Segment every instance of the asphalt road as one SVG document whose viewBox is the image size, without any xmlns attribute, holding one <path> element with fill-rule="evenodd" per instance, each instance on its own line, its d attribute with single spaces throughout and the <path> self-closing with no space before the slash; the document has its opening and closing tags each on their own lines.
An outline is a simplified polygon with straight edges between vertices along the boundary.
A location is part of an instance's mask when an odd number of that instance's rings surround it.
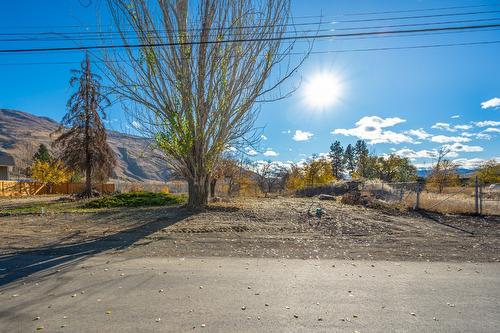
<svg viewBox="0 0 500 333">
<path fill-rule="evenodd" d="M 96 332 L 365 332 L 498 332 L 500 327 L 500 264 L 404 262 L 223 258 L 130 258 L 118 255 L 100 255 L 95 257 L 50 268 L 16 280 L 0 287 L 0 332 Z"/>
</svg>

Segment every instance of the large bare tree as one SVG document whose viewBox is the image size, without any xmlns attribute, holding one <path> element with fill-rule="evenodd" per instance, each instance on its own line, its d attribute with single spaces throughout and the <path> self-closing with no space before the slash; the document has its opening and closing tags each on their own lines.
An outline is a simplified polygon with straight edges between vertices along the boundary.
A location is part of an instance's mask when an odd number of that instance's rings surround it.
<svg viewBox="0 0 500 333">
<path fill-rule="evenodd" d="M 86 181 L 83 196 L 92 196 L 92 179 L 104 180 L 111 175 L 116 162 L 114 153 L 107 142 L 107 133 L 100 117 L 106 117 L 105 107 L 110 104 L 108 99 L 101 90 L 100 77 L 91 71 L 90 56 L 86 54 L 85 60 L 81 63 L 81 70 L 73 70 L 70 84 L 77 87 L 76 91 L 72 94 L 67 104 L 68 110 L 62 121 L 60 126 L 54 133 L 61 133 L 54 142 L 54 146 L 59 149 L 60 159 L 73 170 L 82 172 L 85 176 Z"/>
<path fill-rule="evenodd" d="M 188 206 L 194 210 L 206 206 L 211 173 L 223 152 L 231 147 L 236 147 L 257 137 L 253 129 L 256 112 L 256 103 L 283 97 L 287 94 L 279 88 L 284 81 L 292 75 L 304 60 L 306 54 L 295 62 L 291 61 L 290 53 L 293 47 L 293 41 L 283 42 L 283 38 L 289 31 L 290 0 L 108 0 L 114 29 L 118 32 L 121 46 L 105 53 L 105 62 L 110 80 L 115 83 L 114 91 L 129 106 L 136 129 L 149 137 L 153 138 L 170 165 L 187 180 L 189 193 Z"/>
</svg>

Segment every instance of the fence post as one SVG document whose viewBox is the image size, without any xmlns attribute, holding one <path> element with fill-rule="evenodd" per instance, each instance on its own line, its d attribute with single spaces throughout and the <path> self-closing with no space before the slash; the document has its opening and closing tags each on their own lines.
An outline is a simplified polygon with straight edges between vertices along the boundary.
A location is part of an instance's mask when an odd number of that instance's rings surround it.
<svg viewBox="0 0 500 333">
<path fill-rule="evenodd" d="M 414 210 L 418 210 L 420 207 L 420 198 L 421 186 L 420 182 L 417 183 L 416 194 L 416 202 L 414 208 Z"/>
<path fill-rule="evenodd" d="M 483 185 L 479 185 L 479 214 L 482 215 L 483 213 Z"/>
<path fill-rule="evenodd" d="M 479 177 L 475 176 L 475 214 L 478 215 L 479 215 L 479 195 L 478 182 L 478 178 Z"/>
</svg>

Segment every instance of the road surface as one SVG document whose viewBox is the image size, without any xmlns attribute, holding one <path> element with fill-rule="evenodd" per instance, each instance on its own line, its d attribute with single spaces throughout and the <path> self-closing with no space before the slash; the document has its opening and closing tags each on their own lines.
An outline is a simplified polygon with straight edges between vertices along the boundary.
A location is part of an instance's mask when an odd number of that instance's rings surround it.
<svg viewBox="0 0 500 333">
<path fill-rule="evenodd" d="M 498 332 L 500 327 L 500 263 L 450 263 L 276 259 L 218 258 L 132 258 L 120 255 L 102 254 L 74 262 L 70 261 L 0 285 L 0 332 L 7 332 L 199 332 L 457 332 Z M 0 276 L 8 273 L 1 267 Z"/>
</svg>

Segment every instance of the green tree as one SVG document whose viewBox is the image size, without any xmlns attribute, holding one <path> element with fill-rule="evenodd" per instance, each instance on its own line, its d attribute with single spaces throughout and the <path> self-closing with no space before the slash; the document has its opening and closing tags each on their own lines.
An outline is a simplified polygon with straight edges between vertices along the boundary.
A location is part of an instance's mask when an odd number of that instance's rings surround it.
<svg viewBox="0 0 500 333">
<path fill-rule="evenodd" d="M 476 173 L 479 182 L 483 184 L 491 184 L 500 183 L 500 163 L 499 163 L 494 160 L 490 160 L 482 164 L 478 169 Z"/>
<path fill-rule="evenodd" d="M 33 161 L 51 162 L 52 158 L 48 149 L 45 144 L 40 144 L 38 149 L 36 153 L 35 153 L 33 157 Z"/>
<path fill-rule="evenodd" d="M 62 120 L 61 125 L 55 133 L 62 132 L 53 144 L 61 149 L 61 159 L 68 167 L 85 175 L 85 183 L 84 196 L 91 196 L 92 190 L 92 179 L 104 180 L 111 175 L 116 162 L 114 153 L 107 142 L 107 133 L 101 119 L 106 117 L 105 109 L 110 103 L 108 99 L 101 91 L 100 77 L 91 71 L 90 60 L 88 54 L 81 65 L 81 70 L 72 70 L 73 76 L 70 81 L 71 85 L 77 84 L 77 89 L 67 102 L 68 111 Z"/>
<path fill-rule="evenodd" d="M 415 167 L 411 164 L 408 158 L 401 157 L 392 153 L 389 157 L 378 157 L 377 162 L 375 166 L 377 175 L 379 179 L 387 182 L 403 182 L 412 181 L 417 178 L 417 171 Z"/>
<path fill-rule="evenodd" d="M 344 152 L 344 161 L 346 169 L 349 173 L 352 176 L 356 169 L 356 164 L 355 151 L 352 145 L 348 144 Z"/>
<path fill-rule="evenodd" d="M 356 170 L 355 175 L 358 177 L 366 178 L 369 170 L 368 169 L 368 164 L 370 161 L 368 160 L 369 156 L 369 152 L 365 141 L 363 140 L 358 140 L 355 145 L 354 151 L 355 153 L 356 166 Z"/>
<path fill-rule="evenodd" d="M 343 178 L 343 174 L 345 167 L 344 153 L 343 148 L 340 143 L 339 141 L 335 141 L 330 147 L 329 157 L 331 158 L 332 172 L 333 176 L 337 179 L 341 179 Z"/>
</svg>

